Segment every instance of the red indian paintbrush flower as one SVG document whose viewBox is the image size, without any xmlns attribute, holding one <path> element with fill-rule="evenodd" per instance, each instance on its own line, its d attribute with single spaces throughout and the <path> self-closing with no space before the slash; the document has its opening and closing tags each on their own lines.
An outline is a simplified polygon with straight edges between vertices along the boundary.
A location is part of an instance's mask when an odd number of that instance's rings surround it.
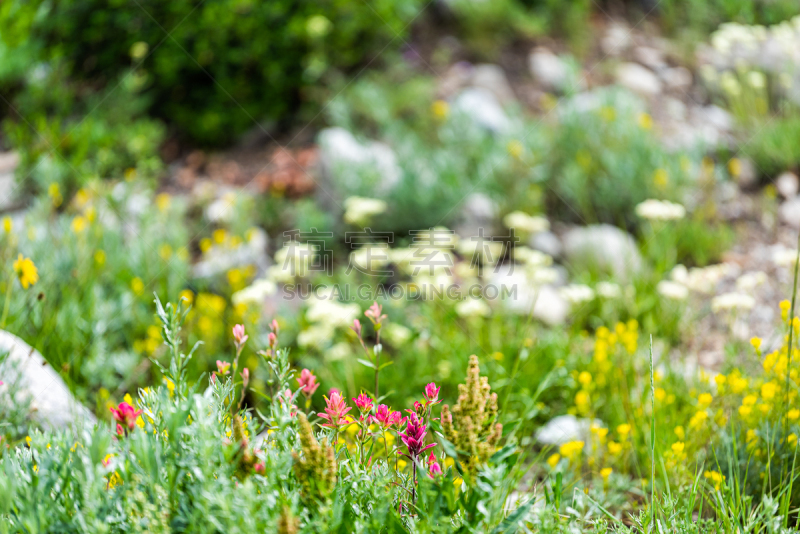
<svg viewBox="0 0 800 534">
<path fill-rule="evenodd" d="M 233 327 L 233 335 L 237 349 L 241 348 L 247 340 L 249 336 L 245 335 L 245 328 L 243 324 L 238 324 Z"/>
<path fill-rule="evenodd" d="M 297 378 L 298 385 L 301 387 L 301 391 L 308 397 L 312 396 L 318 388 L 320 384 L 316 381 L 316 377 L 311 371 L 307 369 L 303 369 L 301 373 L 299 378 Z"/>
<path fill-rule="evenodd" d="M 429 477 L 433 478 L 438 475 L 442 475 L 442 470 L 436 458 L 435 454 L 432 451 L 427 460 L 429 471 Z"/>
<path fill-rule="evenodd" d="M 120 426 L 127 427 L 128 430 L 132 430 L 135 426 L 137 417 L 142 414 L 142 410 L 137 410 L 132 406 L 126 402 L 121 402 L 117 408 L 110 407 L 114 420 L 118 422 L 118 432 Z"/>
<path fill-rule="evenodd" d="M 372 400 L 366 393 L 362 393 L 357 397 L 352 399 L 355 403 L 359 410 L 363 413 L 370 412 L 373 406 Z"/>
<path fill-rule="evenodd" d="M 391 411 L 388 406 L 384 404 L 382 404 L 377 407 L 375 416 L 372 417 L 373 421 L 379 423 L 385 430 L 393 425 L 399 425 L 401 420 L 401 413 L 398 411 Z"/>
<path fill-rule="evenodd" d="M 416 461 L 419 456 L 427 450 L 434 447 L 436 443 L 425 445 L 424 443 L 427 432 L 426 425 L 419 419 L 415 413 L 411 413 L 410 417 L 407 420 L 407 426 L 405 432 L 400 433 L 401 439 L 408 449 L 408 456 L 412 461 Z"/>
<path fill-rule="evenodd" d="M 224 376 L 229 374 L 230 369 L 231 367 L 231 363 L 229 362 L 225 362 L 217 359 L 216 364 L 218 373 Z"/>
<path fill-rule="evenodd" d="M 433 405 L 437 404 L 441 402 L 438 397 L 440 391 L 440 387 L 436 387 L 436 383 L 432 382 L 426 385 L 424 394 L 426 401 L 426 405 Z"/>
<path fill-rule="evenodd" d="M 326 403 L 325 413 L 319 414 L 321 418 L 326 420 L 328 422 L 322 426 L 333 428 L 338 430 L 339 427 L 346 423 L 345 416 L 351 409 L 351 408 L 347 406 L 345 401 L 338 391 L 332 391 L 330 398 L 324 396 Z"/>
</svg>

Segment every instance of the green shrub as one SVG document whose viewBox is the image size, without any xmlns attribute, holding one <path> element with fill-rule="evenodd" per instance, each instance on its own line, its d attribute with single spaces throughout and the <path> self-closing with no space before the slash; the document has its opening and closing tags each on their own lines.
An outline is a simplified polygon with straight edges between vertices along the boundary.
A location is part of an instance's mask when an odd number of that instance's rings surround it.
<svg viewBox="0 0 800 534">
<path fill-rule="evenodd" d="M 774 177 L 788 169 L 797 169 L 800 164 L 800 116 L 794 115 L 766 119 L 753 127 L 751 140 L 740 146 L 741 152 L 752 159 L 759 173 L 767 177 Z"/>
<path fill-rule="evenodd" d="M 337 0 L 323 3 L 304 1 L 255 2 L 248 0 L 211 0 L 200 3 L 189 0 L 170 2 L 39 0 L 32 2 L 7 2 L 0 10 L 0 34 L 12 48 L 35 49 L 43 62 L 62 58 L 69 77 L 86 81 L 90 86 L 111 87 L 132 67 L 146 80 L 146 91 L 152 111 L 176 127 L 180 133 L 200 143 L 225 143 L 262 120 L 283 120 L 298 109 L 302 99 L 302 88 L 317 83 L 330 68 L 347 70 L 368 62 L 390 44 L 400 44 L 421 3 L 416 0 L 381 0 L 367 4 Z"/>
</svg>

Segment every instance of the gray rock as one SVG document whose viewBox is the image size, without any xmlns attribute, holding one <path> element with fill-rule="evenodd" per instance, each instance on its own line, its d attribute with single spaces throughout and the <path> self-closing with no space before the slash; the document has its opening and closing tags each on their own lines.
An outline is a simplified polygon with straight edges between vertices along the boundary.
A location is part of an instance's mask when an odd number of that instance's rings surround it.
<svg viewBox="0 0 800 534">
<path fill-rule="evenodd" d="M 572 415 L 563 415 L 553 418 L 537 430 L 535 436 L 537 441 L 543 445 L 552 446 L 559 446 L 565 443 L 578 440 L 583 441 L 586 445 L 590 445 L 590 434 L 592 421 L 588 419 L 579 419 Z M 594 423 L 599 426 L 603 425 L 600 420 L 595 419 Z"/>
<path fill-rule="evenodd" d="M 529 245 L 532 249 L 537 250 L 549 255 L 554 258 L 559 258 L 564 250 L 558 237 L 550 231 L 534 233 L 529 239 Z"/>
<path fill-rule="evenodd" d="M 741 189 L 747 189 L 755 187 L 758 182 L 758 173 L 755 164 L 749 158 L 741 157 L 739 158 L 740 164 L 740 170 L 739 174 L 736 178 L 737 183 Z"/>
<path fill-rule="evenodd" d="M 504 105 L 513 102 L 515 99 L 514 93 L 504 71 L 500 66 L 492 64 L 483 64 L 475 66 L 472 73 L 471 82 L 472 86 L 485 89 L 491 92 L 500 103 Z"/>
<path fill-rule="evenodd" d="M 360 142 L 348 131 L 343 128 L 336 127 L 322 130 L 317 137 L 320 148 L 321 165 L 325 171 L 337 173 L 340 180 L 344 182 L 346 186 L 357 188 L 359 184 L 352 182 L 358 177 L 354 169 L 370 169 L 380 175 L 379 183 L 382 190 L 389 191 L 399 182 L 402 175 L 402 171 L 397 161 L 397 157 L 390 147 L 382 143 L 374 141 Z"/>
<path fill-rule="evenodd" d="M 629 234 L 619 228 L 605 224 L 574 228 L 566 233 L 563 239 L 564 253 L 567 260 L 575 269 L 597 269 L 610 273 L 619 278 L 625 278 L 641 270 L 643 262 L 634 238 Z"/>
<path fill-rule="evenodd" d="M 800 228 L 800 197 L 794 197 L 794 198 L 784 201 L 779 208 L 779 217 L 782 222 L 794 228 Z"/>
<path fill-rule="evenodd" d="M 68 428 L 75 425 L 96 423 L 96 418 L 90 411 L 75 399 L 58 373 L 49 366 L 41 354 L 19 338 L 5 331 L 0 331 L 0 352 L 9 354 L 0 365 L 0 375 L 4 383 L 0 388 L 0 396 L 5 397 L 6 390 L 15 403 L 29 406 L 31 420 L 45 429 L 55 430 Z"/>
<path fill-rule="evenodd" d="M 634 49 L 634 57 L 638 62 L 652 70 L 657 71 L 667 67 L 663 52 L 655 48 L 644 46 L 639 46 Z"/>
<path fill-rule="evenodd" d="M 510 123 L 509 119 L 493 93 L 483 88 L 473 87 L 464 90 L 457 96 L 454 102 L 454 109 L 470 117 L 475 123 L 484 128 L 495 133 L 503 133 L 508 131 L 510 127 Z"/>
<path fill-rule="evenodd" d="M 688 90 L 692 86 L 693 78 L 691 71 L 684 67 L 674 67 L 672 68 L 666 68 L 660 72 L 661 78 L 668 89 L 684 92 Z"/>
<path fill-rule="evenodd" d="M 797 196 L 800 189 L 800 183 L 797 176 L 794 173 L 787 171 L 778 176 L 775 182 L 776 190 L 786 199 L 791 199 Z"/>
<path fill-rule="evenodd" d="M 544 47 L 538 47 L 531 52 L 529 56 L 529 68 L 533 77 L 545 90 L 561 92 L 567 89 L 570 79 L 570 70 L 563 60 Z"/>
<path fill-rule="evenodd" d="M 622 63 L 617 69 L 616 76 L 616 80 L 618 84 L 644 97 L 652 97 L 656 96 L 662 92 L 662 84 L 657 75 L 650 70 L 636 63 Z"/>
<path fill-rule="evenodd" d="M 625 52 L 632 44 L 632 33 L 630 28 L 625 23 L 615 21 L 609 25 L 607 30 L 601 41 L 601 50 L 608 56 L 618 56 Z"/>
</svg>

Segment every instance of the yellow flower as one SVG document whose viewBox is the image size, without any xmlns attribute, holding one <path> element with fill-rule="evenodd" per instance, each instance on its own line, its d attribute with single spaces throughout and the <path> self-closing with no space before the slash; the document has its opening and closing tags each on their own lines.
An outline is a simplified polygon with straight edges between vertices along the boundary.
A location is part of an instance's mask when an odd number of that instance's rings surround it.
<svg viewBox="0 0 800 534">
<path fill-rule="evenodd" d="M 30 436 L 26 436 L 25 440 L 28 447 L 30 448 L 31 446 L 32 440 Z"/>
<path fill-rule="evenodd" d="M 48 195 L 51 199 L 54 207 L 58 207 L 62 204 L 63 200 L 60 189 L 58 183 L 54 182 L 48 186 Z"/>
<path fill-rule="evenodd" d="M 165 378 L 164 377 L 164 381 L 171 395 L 174 393 L 175 385 L 173 381 L 169 379 Z"/>
<path fill-rule="evenodd" d="M 172 256 L 173 250 L 171 246 L 166 243 L 164 243 L 159 246 L 158 253 L 160 257 L 164 260 L 168 260 Z"/>
<path fill-rule="evenodd" d="M 81 216 L 77 216 L 72 219 L 71 227 L 74 233 L 78 234 L 83 232 L 86 228 L 88 224 L 87 220 Z"/>
<path fill-rule="evenodd" d="M 737 158 L 731 158 L 728 163 L 728 170 L 731 176 L 735 178 L 741 174 L 741 170 L 742 166 L 741 161 Z"/>
<path fill-rule="evenodd" d="M 712 395 L 708 393 L 704 393 L 698 396 L 698 403 L 702 406 L 707 407 L 712 403 L 713 399 Z"/>
<path fill-rule="evenodd" d="M 662 387 L 661 389 L 660 387 L 655 389 L 654 394 L 655 398 L 659 401 L 663 401 L 666 396 L 666 392 Z"/>
<path fill-rule="evenodd" d="M 721 483 L 725 480 L 725 476 L 720 474 L 719 472 L 713 471 L 705 471 L 704 476 L 707 479 L 714 485 L 715 490 L 719 490 L 721 486 Z"/>
<path fill-rule="evenodd" d="M 139 277 L 135 277 L 131 282 L 131 288 L 135 295 L 141 295 L 145 289 L 143 281 Z"/>
<path fill-rule="evenodd" d="M 568 442 L 562 445 L 559 449 L 560 454 L 571 461 L 580 456 L 584 446 L 584 441 L 575 441 Z"/>
<path fill-rule="evenodd" d="M 672 452 L 676 455 L 680 455 L 684 452 L 685 446 L 684 442 L 680 441 L 672 444 L 671 447 Z"/>
<path fill-rule="evenodd" d="M 165 212 L 169 208 L 171 199 L 170 195 L 166 193 L 162 193 L 156 196 L 156 204 L 160 212 Z"/>
<path fill-rule="evenodd" d="M 100 266 L 104 265 L 106 260 L 106 255 L 104 251 L 102 250 L 97 250 L 94 255 L 94 259 L 96 263 Z"/>
<path fill-rule="evenodd" d="M 30 258 L 24 258 L 20 253 L 17 259 L 13 264 L 13 268 L 23 288 L 26 289 L 35 284 L 39 278 L 36 266 Z"/>
<path fill-rule="evenodd" d="M 187 289 L 184 290 L 180 292 L 180 298 L 185 299 L 187 305 L 191 305 L 193 303 L 194 299 L 194 294 L 191 290 Z"/>
<path fill-rule="evenodd" d="M 217 229 L 212 233 L 212 237 L 214 241 L 215 242 L 219 244 L 225 243 L 224 242 L 227 236 L 227 232 L 223 229 Z"/>
<path fill-rule="evenodd" d="M 655 171 L 653 179 L 654 184 L 660 189 L 664 189 L 668 184 L 669 180 L 669 176 L 667 170 L 660 168 Z"/>
<path fill-rule="evenodd" d="M 626 439 L 628 435 L 631 431 L 631 425 L 629 424 L 622 424 L 617 427 L 617 431 L 619 435 L 622 440 Z"/>
<path fill-rule="evenodd" d="M 613 471 L 614 470 L 610 467 L 606 467 L 602 469 L 601 468 L 600 474 L 604 481 L 607 481 L 610 475 Z"/>
<path fill-rule="evenodd" d="M 589 385 L 592 381 L 592 377 L 590 373 L 584 371 L 579 374 L 579 375 L 578 379 L 579 383 L 585 387 Z"/>
<path fill-rule="evenodd" d="M 766 400 L 770 400 L 774 397 L 778 390 L 778 386 L 773 382 L 767 382 L 761 386 L 761 396 Z"/>
<path fill-rule="evenodd" d="M 523 147 L 522 143 L 516 140 L 513 140 L 508 143 L 507 148 L 508 153 L 513 157 L 519 159 L 523 152 Z"/>
<path fill-rule="evenodd" d="M 762 339 L 758 337 L 752 337 L 750 340 L 751 345 L 753 346 L 756 351 L 760 351 L 760 350 L 762 343 Z"/>
<path fill-rule="evenodd" d="M 3 228 L 6 233 L 10 233 L 12 230 L 12 226 L 13 226 L 11 218 L 6 216 L 7 217 L 4 217 L 2 222 L 3 224 Z"/>
<path fill-rule="evenodd" d="M 440 120 L 446 118 L 449 113 L 449 105 L 446 101 L 442 100 L 435 100 L 431 105 L 431 113 L 435 118 Z"/>
<path fill-rule="evenodd" d="M 554 469 L 557 465 L 561 457 L 559 453 L 554 453 L 548 457 L 546 461 L 552 470 L 553 469 Z"/>
<path fill-rule="evenodd" d="M 791 305 L 790 301 L 786 300 L 782 300 L 779 304 L 781 312 L 782 320 L 786 321 L 788 317 L 788 313 L 791 306 Z"/>
<path fill-rule="evenodd" d="M 397 463 L 398 470 L 402 470 L 406 467 L 407 463 L 407 462 L 401 459 L 400 458 Z"/>
<path fill-rule="evenodd" d="M 617 455 L 621 452 L 623 448 L 621 444 L 613 441 L 608 442 L 608 450 L 609 454 L 613 455 Z"/>
<path fill-rule="evenodd" d="M 208 251 L 211 248 L 212 244 L 211 239 L 208 238 L 204 238 L 200 240 L 199 245 L 200 250 L 204 253 Z"/>
<path fill-rule="evenodd" d="M 651 130 L 653 126 L 653 119 L 649 114 L 645 113 L 640 113 L 638 117 L 638 123 L 641 128 L 645 130 Z"/>
<path fill-rule="evenodd" d="M 708 418 L 708 414 L 702 410 L 695 413 L 690 420 L 689 425 L 690 429 L 698 429 L 702 428 Z"/>
<path fill-rule="evenodd" d="M 683 441 L 685 438 L 685 431 L 683 426 L 676 426 L 674 430 L 675 435 L 677 436 L 679 440 Z"/>
<path fill-rule="evenodd" d="M 797 420 L 800 416 L 800 409 L 792 409 L 790 410 L 789 410 L 787 415 L 789 420 L 793 420 L 791 421 Z"/>
<path fill-rule="evenodd" d="M 788 436 L 787 441 L 789 445 L 795 445 L 797 442 L 798 438 L 796 434 L 794 433 L 792 433 Z"/>
</svg>

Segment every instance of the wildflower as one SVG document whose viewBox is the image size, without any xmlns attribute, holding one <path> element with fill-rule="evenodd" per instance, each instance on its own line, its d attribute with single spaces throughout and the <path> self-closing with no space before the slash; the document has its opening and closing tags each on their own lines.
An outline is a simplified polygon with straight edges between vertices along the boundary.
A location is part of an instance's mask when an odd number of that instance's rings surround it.
<svg viewBox="0 0 800 534">
<path fill-rule="evenodd" d="M 442 473 L 441 467 L 437 461 L 435 455 L 432 451 L 427 460 L 429 471 L 429 475 L 431 479 L 438 475 L 441 475 Z"/>
<path fill-rule="evenodd" d="M 689 423 L 689 427 L 696 430 L 701 429 L 705 423 L 709 415 L 703 410 L 696 412 L 691 418 Z"/>
<path fill-rule="evenodd" d="M 557 465 L 561 457 L 559 453 L 554 453 L 548 457 L 546 461 L 552 470 L 553 469 L 554 469 Z"/>
<path fill-rule="evenodd" d="M 13 225 L 12 222 L 11 218 L 6 216 L 7 217 L 3 217 L 2 224 L 3 224 L 3 228 L 5 233 L 11 233 Z"/>
<path fill-rule="evenodd" d="M 401 413 L 398 411 L 392 411 L 386 404 L 382 404 L 377 407 L 375 414 L 371 419 L 376 422 L 386 429 L 393 425 L 401 424 Z"/>
<path fill-rule="evenodd" d="M 352 409 L 346 405 L 346 403 L 340 393 L 333 389 L 330 394 L 330 398 L 326 396 L 324 397 L 326 404 L 325 413 L 319 414 L 321 418 L 327 421 L 323 426 L 336 429 L 337 431 L 345 422 L 344 416 Z"/>
<path fill-rule="evenodd" d="M 778 390 L 778 386 L 773 382 L 767 382 L 761 386 L 761 394 L 762 398 L 766 400 L 770 400 L 775 397 Z"/>
<path fill-rule="evenodd" d="M 797 420 L 800 416 L 800 409 L 790 409 L 787 414 L 788 419 L 792 421 Z"/>
<path fill-rule="evenodd" d="M 138 277 L 134 277 L 131 282 L 131 289 L 135 295 L 141 295 L 145 289 L 143 281 Z"/>
<path fill-rule="evenodd" d="M 741 161 L 737 158 L 731 158 L 728 163 L 728 170 L 731 176 L 737 178 L 741 173 L 742 169 L 742 165 Z"/>
<path fill-rule="evenodd" d="M 684 442 L 680 441 L 676 442 L 671 445 L 671 450 L 675 455 L 679 455 L 683 454 L 685 447 L 685 446 Z"/>
<path fill-rule="evenodd" d="M 371 398 L 365 393 L 361 393 L 358 397 L 352 399 L 355 403 L 357 407 L 362 414 L 367 413 L 371 411 L 373 407 L 373 403 Z"/>
<path fill-rule="evenodd" d="M 517 140 L 511 140 L 507 145 L 507 152 L 514 158 L 519 159 L 522 155 L 524 148 L 521 142 Z"/>
<path fill-rule="evenodd" d="M 702 406 L 708 407 L 712 402 L 713 400 L 713 396 L 708 393 L 702 393 L 698 398 L 698 403 Z"/>
<path fill-rule="evenodd" d="M 579 457 L 584 447 L 584 442 L 575 440 L 565 443 L 559 447 L 559 451 L 562 456 L 572 461 Z"/>
<path fill-rule="evenodd" d="M 792 446 L 796 445 L 798 438 L 796 434 L 792 433 L 788 436 L 787 441 L 790 446 Z"/>
<path fill-rule="evenodd" d="M 84 217 L 80 216 L 77 216 L 72 219 L 71 228 L 74 233 L 79 234 L 83 232 L 86 228 L 88 223 Z"/>
<path fill-rule="evenodd" d="M 407 426 L 405 432 L 400 433 L 402 442 L 406 445 L 408 452 L 407 456 L 414 462 L 422 453 L 436 445 L 436 443 L 425 445 L 424 443 L 427 432 L 427 427 L 413 412 L 407 421 Z"/>
<path fill-rule="evenodd" d="M 242 370 L 241 374 L 243 381 L 243 388 L 247 387 L 249 383 L 249 369 L 246 367 Z"/>
<path fill-rule="evenodd" d="M 142 410 L 137 410 L 132 406 L 126 402 L 121 402 L 117 408 L 110 407 L 114 420 L 118 422 L 118 432 L 120 425 L 124 425 L 128 430 L 132 430 L 136 424 L 136 419 L 142 414 Z"/>
<path fill-rule="evenodd" d="M 508 228 L 513 229 L 521 233 L 528 234 L 534 234 L 546 231 L 550 229 L 550 224 L 547 218 L 540 216 L 532 216 L 520 211 L 515 211 L 506 215 L 503 219 L 503 224 Z"/>
<path fill-rule="evenodd" d="M 376 302 L 372 302 L 374 303 L 363 313 L 377 328 L 381 324 L 382 320 L 387 318 L 386 314 L 381 314 L 382 310 L 382 306 Z"/>
<path fill-rule="evenodd" d="M 704 477 L 711 482 L 714 486 L 715 490 L 719 490 L 721 486 L 721 483 L 725 480 L 725 476 L 720 474 L 719 472 L 713 471 L 704 471 Z"/>
<path fill-rule="evenodd" d="M 436 119 L 442 120 L 448 116 L 449 112 L 449 105 L 446 101 L 442 100 L 435 100 L 431 105 L 431 112 Z"/>
<path fill-rule="evenodd" d="M 237 351 L 240 351 L 244 344 L 247 340 L 249 336 L 245 335 L 245 328 L 243 324 L 238 324 L 234 326 L 232 331 Z"/>
<path fill-rule="evenodd" d="M 638 123 L 641 128 L 645 130 L 651 130 L 653 126 L 653 118 L 648 114 L 643 112 L 638 115 Z"/>
<path fill-rule="evenodd" d="M 715 314 L 723 310 L 749 310 L 753 308 L 755 304 L 755 299 L 749 295 L 741 293 L 726 293 L 713 298 L 711 304 L 712 310 Z"/>
<path fill-rule="evenodd" d="M 664 189 L 668 185 L 669 179 L 669 175 L 667 171 L 663 168 L 659 168 L 654 172 L 653 181 L 654 185 L 660 189 Z"/>
<path fill-rule="evenodd" d="M 629 424 L 622 424 L 617 427 L 617 431 L 621 439 L 623 440 L 627 438 L 631 431 L 631 425 Z"/>
<path fill-rule="evenodd" d="M 786 321 L 788 317 L 788 313 L 791 306 L 791 304 L 789 300 L 784 300 L 779 303 L 779 304 L 781 312 L 782 320 Z"/>
<path fill-rule="evenodd" d="M 353 325 L 351 328 L 356 334 L 359 338 L 361 337 L 362 327 L 360 322 L 357 318 L 353 320 Z"/>
<path fill-rule="evenodd" d="M 327 498 L 336 485 L 337 471 L 337 465 L 333 448 L 329 446 L 326 441 L 319 443 L 315 437 L 313 430 L 305 415 L 301 412 L 298 416 L 299 429 L 298 433 L 301 444 L 301 453 L 292 452 L 295 474 L 303 489 L 303 497 L 310 500 Z"/>
<path fill-rule="evenodd" d="M 644 219 L 662 221 L 683 219 L 686 214 L 686 209 L 682 205 L 664 200 L 649 199 L 636 206 L 635 211 L 638 216 Z"/>
<path fill-rule="evenodd" d="M 424 394 L 426 401 L 426 405 L 433 405 L 437 404 L 441 402 L 438 397 L 440 391 L 440 387 L 436 387 L 436 383 L 432 382 L 426 385 Z"/>
<path fill-rule="evenodd" d="M 308 397 L 312 396 L 318 388 L 320 384 L 316 381 L 316 377 L 311 371 L 307 369 L 303 369 L 297 381 L 304 395 Z"/>
<path fill-rule="evenodd" d="M 344 221 L 352 225 L 361 226 L 368 224 L 372 218 L 385 212 L 388 207 L 387 203 L 381 200 L 354 196 L 346 199 L 344 202 L 345 211 L 344 216 Z"/>
<path fill-rule="evenodd" d="M 17 259 L 13 264 L 13 269 L 19 280 L 23 288 L 26 289 L 35 284 L 39 278 L 36 266 L 30 258 L 24 258 L 22 254 L 19 254 Z"/>
<path fill-rule="evenodd" d="M 217 360 L 216 362 L 218 373 L 224 376 L 229 374 L 230 369 L 231 367 L 231 363 L 229 362 L 224 362 L 220 360 Z"/>
<path fill-rule="evenodd" d="M 591 374 L 585 371 L 584 371 L 579 374 L 578 379 L 579 383 L 584 387 L 588 386 L 591 382 L 592 378 Z"/>
<path fill-rule="evenodd" d="M 677 426 L 674 428 L 674 432 L 678 439 L 682 441 L 685 439 L 685 431 L 683 426 Z"/>
<path fill-rule="evenodd" d="M 601 468 L 600 474 L 604 481 L 605 482 L 607 482 L 609 477 L 613 471 L 614 470 L 610 467 L 606 467 L 602 469 Z"/>
</svg>

